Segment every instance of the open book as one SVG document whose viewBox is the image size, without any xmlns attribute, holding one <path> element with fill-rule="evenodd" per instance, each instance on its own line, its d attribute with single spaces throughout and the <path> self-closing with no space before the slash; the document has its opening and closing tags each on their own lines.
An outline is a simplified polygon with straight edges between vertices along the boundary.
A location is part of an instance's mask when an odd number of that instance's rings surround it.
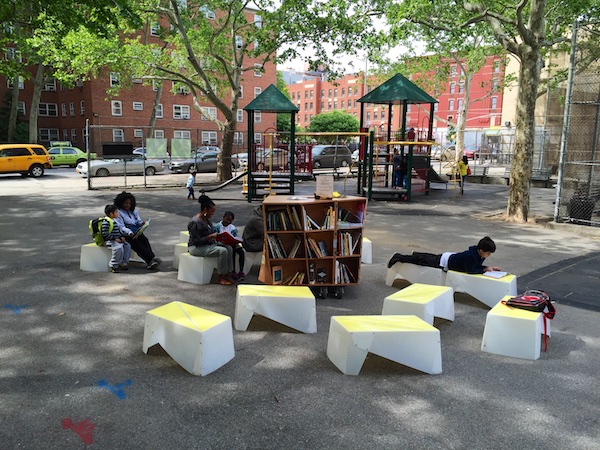
<svg viewBox="0 0 600 450">
<path fill-rule="evenodd" d="M 508 275 L 508 273 L 503 271 L 491 271 L 487 272 L 484 272 L 483 275 L 486 276 L 493 278 L 501 278 L 507 275 Z"/>
<path fill-rule="evenodd" d="M 237 246 L 238 243 L 242 243 L 243 241 L 244 240 L 238 237 L 235 237 L 228 232 L 227 231 L 223 231 L 217 235 L 216 240 L 230 246 Z"/>
<path fill-rule="evenodd" d="M 133 239 L 138 238 L 149 226 L 151 221 L 150 217 L 135 233 L 133 236 Z"/>
</svg>

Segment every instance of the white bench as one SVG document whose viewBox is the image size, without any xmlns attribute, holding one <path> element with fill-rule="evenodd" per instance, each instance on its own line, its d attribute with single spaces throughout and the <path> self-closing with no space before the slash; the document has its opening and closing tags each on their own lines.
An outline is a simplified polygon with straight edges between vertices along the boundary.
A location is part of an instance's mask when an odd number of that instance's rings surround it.
<svg viewBox="0 0 600 450">
<path fill-rule="evenodd" d="M 94 243 L 89 243 L 81 246 L 80 259 L 80 270 L 88 272 L 109 272 L 109 264 L 111 257 L 111 250 L 105 246 L 99 246 Z M 129 262 L 137 262 L 146 263 L 132 250 Z"/>
<path fill-rule="evenodd" d="M 446 273 L 441 269 L 407 263 L 398 262 L 388 269 L 386 279 L 386 285 L 391 286 L 396 279 L 402 279 L 414 283 L 418 283 L 441 286 L 445 286 L 446 277 Z"/>
<path fill-rule="evenodd" d="M 173 268 L 177 270 L 179 267 L 179 262 L 181 254 L 188 252 L 188 246 L 187 242 L 183 243 L 179 243 L 174 246 Z"/>
<path fill-rule="evenodd" d="M 435 317 L 442 318 L 453 321 L 455 316 L 454 311 L 454 304 L 453 289 L 450 287 L 429 285 L 416 283 L 404 288 L 393 294 L 385 298 L 382 311 L 382 315 L 415 315 L 432 326 Z"/>
<path fill-rule="evenodd" d="M 467 293 L 486 305 L 491 308 L 493 307 L 507 295 L 513 296 L 517 294 L 517 276 L 510 274 L 498 279 L 478 274 L 469 274 L 453 271 L 448 271 L 446 275 L 446 286 L 452 287 L 455 292 Z"/>
<path fill-rule="evenodd" d="M 366 264 L 372 264 L 372 243 L 370 239 L 366 237 L 363 237 L 362 241 L 361 262 L 361 263 Z"/>
<path fill-rule="evenodd" d="M 187 252 L 180 255 L 178 269 L 178 280 L 196 284 L 210 284 L 213 273 L 218 266 L 218 257 L 205 257 L 193 256 Z"/>
<path fill-rule="evenodd" d="M 437 374 L 442 373 L 440 331 L 414 315 L 387 315 L 383 316 L 331 316 L 327 351 L 327 355 L 334 365 L 346 375 L 358 375 L 366 357 L 369 352 L 429 374 Z"/>
<path fill-rule="evenodd" d="M 317 333 L 316 312 L 316 300 L 310 289 L 305 286 L 279 286 L 257 285 L 238 285 L 237 292 L 234 319 L 234 326 L 236 330 L 245 332 L 254 314 L 260 315 L 299 331 L 306 333 Z"/>
<path fill-rule="evenodd" d="M 143 352 L 147 353 L 149 348 L 158 344 L 180 365 L 191 374 L 204 376 L 216 370 L 231 360 L 235 355 L 233 340 L 233 335 L 230 317 L 180 302 L 175 301 L 146 312 L 143 342 Z"/>
<path fill-rule="evenodd" d="M 188 244 L 189 240 L 189 231 L 180 231 L 179 238 L 179 243 L 183 243 Z"/>
<path fill-rule="evenodd" d="M 540 357 L 541 347 L 541 339 L 544 332 L 544 314 L 510 307 L 499 301 L 487 314 L 482 343 L 481 350 L 490 353 L 513 357 L 535 360 Z M 546 335 L 550 337 L 550 321 L 546 319 Z M 507 300 L 513 296 L 507 296 L 502 300 Z"/>
</svg>

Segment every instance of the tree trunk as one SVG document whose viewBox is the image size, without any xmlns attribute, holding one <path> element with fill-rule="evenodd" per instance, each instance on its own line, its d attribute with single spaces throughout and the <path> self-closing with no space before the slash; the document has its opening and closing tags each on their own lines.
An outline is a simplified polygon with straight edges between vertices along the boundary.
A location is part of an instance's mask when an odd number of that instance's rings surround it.
<svg viewBox="0 0 600 450">
<path fill-rule="evenodd" d="M 38 123 L 39 107 L 43 83 L 44 81 L 44 67 L 42 63 L 39 63 L 36 75 L 34 79 L 34 87 L 30 111 L 29 130 L 29 143 L 38 143 Z"/>
<path fill-rule="evenodd" d="M 533 48 L 523 45 L 519 76 L 519 94 L 517 100 L 515 132 L 515 145 L 510 174 L 510 184 L 507 211 L 507 220 L 514 222 L 527 222 L 530 203 L 530 185 L 534 145 L 535 127 L 535 106 L 540 76 L 539 66 L 538 62 L 540 58 L 539 48 Z"/>
<path fill-rule="evenodd" d="M 472 82 L 473 75 L 471 75 L 469 70 L 469 74 L 465 76 L 464 83 L 465 81 L 464 89 L 464 93 L 462 110 L 458 110 L 457 124 L 456 129 L 456 147 L 455 161 L 460 161 L 462 152 L 464 155 L 464 136 L 470 99 L 470 89 Z M 455 89 L 459 89 L 459 85 L 457 85 Z"/>
<path fill-rule="evenodd" d="M 153 138 L 153 131 L 155 126 L 156 120 L 157 109 L 160 102 L 163 87 L 163 83 L 160 82 L 157 89 L 154 100 L 153 107 L 149 123 L 149 128 L 146 134 L 146 138 Z"/>
<path fill-rule="evenodd" d="M 7 142 L 12 142 L 15 134 L 18 114 L 19 85 L 20 76 L 18 74 L 14 76 L 13 85 L 11 93 L 11 100 L 9 118 L 7 134 Z"/>
<path fill-rule="evenodd" d="M 223 132 L 223 137 L 220 156 L 217 167 L 217 181 L 223 182 L 232 178 L 232 154 L 234 135 L 236 128 L 236 122 L 233 120 L 226 120 Z"/>
</svg>

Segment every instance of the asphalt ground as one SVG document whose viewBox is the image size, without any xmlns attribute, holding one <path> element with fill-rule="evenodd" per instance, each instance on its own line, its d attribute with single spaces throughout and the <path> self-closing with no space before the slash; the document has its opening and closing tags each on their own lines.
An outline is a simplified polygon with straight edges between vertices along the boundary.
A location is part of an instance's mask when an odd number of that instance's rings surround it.
<svg viewBox="0 0 600 450">
<path fill-rule="evenodd" d="M 532 213 L 541 223 L 519 225 L 494 220 L 506 206 L 506 186 L 468 184 L 463 198 L 452 190 L 434 189 L 429 196 L 415 196 L 413 203 L 371 201 L 367 209 L 365 233 L 373 243 L 373 265 L 362 265 L 360 285 L 347 288 L 343 298 L 317 300 L 317 334 L 303 334 L 256 316 L 245 333 L 234 331 L 235 359 L 206 377 L 190 376 L 158 346 L 143 354 L 144 312 L 174 300 L 181 301 L 234 317 L 236 287 L 180 283 L 171 267 L 173 248 L 198 204 L 186 200 L 186 188 L 134 190 L 142 216 L 153 220 L 147 234 L 163 264 L 157 273 L 134 265 L 128 273 L 86 273 L 79 271 L 80 245 L 91 241 L 87 225 L 119 191 L 86 191 L 67 182 L 39 189 L 39 181 L 17 178 L 0 185 L 0 292 L 0 449 L 65 449 L 90 447 L 105 449 L 357 449 L 372 448 L 511 449 L 600 449 L 598 372 L 600 368 L 599 240 L 588 227 L 545 225 L 553 210 L 554 189 L 532 189 Z M 461 251 L 489 234 L 499 246 L 488 262 L 519 275 L 519 289 L 544 288 L 558 304 L 548 349 L 536 362 L 483 353 L 480 349 L 487 307 L 469 297 L 456 295 L 456 321 L 435 320 L 441 334 L 443 374 L 430 376 L 376 356 L 369 356 L 358 376 L 344 376 L 326 357 L 329 322 L 333 315 L 380 314 L 384 298 L 397 290 L 384 284 L 388 258 L 396 251 Z M 247 204 L 237 185 L 210 194 L 217 205 L 217 219 L 227 209 L 236 212 L 236 224 L 243 225 L 257 203 Z M 352 195 L 356 180 L 335 183 L 338 190 Z M 297 196 L 314 191 L 313 181 L 297 184 Z M 257 283 L 255 267 L 243 283 Z"/>
</svg>

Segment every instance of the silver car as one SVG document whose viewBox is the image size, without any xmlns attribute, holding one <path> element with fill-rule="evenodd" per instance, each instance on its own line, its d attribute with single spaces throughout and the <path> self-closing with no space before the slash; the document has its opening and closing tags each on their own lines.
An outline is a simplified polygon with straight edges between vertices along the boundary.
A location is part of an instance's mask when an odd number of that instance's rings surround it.
<svg viewBox="0 0 600 450">
<path fill-rule="evenodd" d="M 90 171 L 92 177 L 104 177 L 112 175 L 120 175 L 124 174 L 126 169 L 128 175 L 142 174 L 153 175 L 164 170 L 164 164 L 163 160 L 153 159 L 145 159 L 141 156 L 135 156 L 131 159 L 126 160 L 122 159 L 98 159 L 90 161 Z M 88 176 L 88 163 L 84 162 L 77 165 L 76 172 L 86 177 Z"/>
<path fill-rule="evenodd" d="M 217 172 L 217 164 L 220 152 L 213 151 L 209 151 L 196 156 L 198 157 L 183 160 L 173 159 L 169 165 L 170 170 L 176 173 L 193 172 L 193 171 L 200 172 Z M 237 159 L 232 157 L 232 170 L 236 170 L 240 167 L 240 163 Z"/>
</svg>

